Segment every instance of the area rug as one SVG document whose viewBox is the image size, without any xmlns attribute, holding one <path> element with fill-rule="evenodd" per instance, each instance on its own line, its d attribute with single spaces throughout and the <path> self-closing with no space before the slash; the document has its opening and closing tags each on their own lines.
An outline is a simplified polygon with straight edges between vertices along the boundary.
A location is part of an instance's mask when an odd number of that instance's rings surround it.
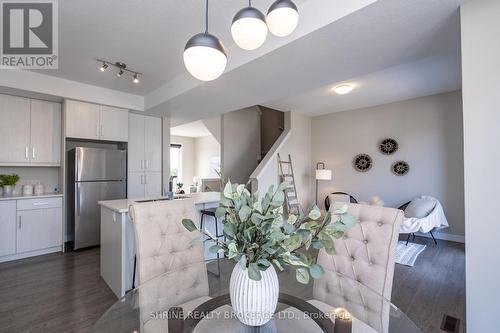
<svg viewBox="0 0 500 333">
<path fill-rule="evenodd" d="M 425 249 L 427 245 L 418 244 L 409 242 L 406 247 L 406 241 L 399 241 L 397 245 L 395 256 L 395 262 L 400 264 L 413 267 L 417 258 Z"/>
</svg>

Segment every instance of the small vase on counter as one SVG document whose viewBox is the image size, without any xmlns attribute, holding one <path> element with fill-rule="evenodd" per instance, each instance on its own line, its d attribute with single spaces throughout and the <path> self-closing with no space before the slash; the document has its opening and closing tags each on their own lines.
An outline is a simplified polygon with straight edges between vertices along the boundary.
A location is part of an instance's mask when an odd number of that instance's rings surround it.
<svg viewBox="0 0 500 333">
<path fill-rule="evenodd" d="M 14 186 L 10 185 L 4 185 L 3 188 L 3 195 L 6 196 L 11 196 L 13 193 Z"/>
</svg>

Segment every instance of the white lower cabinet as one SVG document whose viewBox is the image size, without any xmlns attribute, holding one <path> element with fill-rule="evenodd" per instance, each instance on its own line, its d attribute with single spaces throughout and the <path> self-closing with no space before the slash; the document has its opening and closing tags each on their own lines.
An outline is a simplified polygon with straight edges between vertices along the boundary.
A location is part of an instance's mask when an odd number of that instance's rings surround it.
<svg viewBox="0 0 500 333">
<path fill-rule="evenodd" d="M 128 185 L 128 189 L 127 196 L 129 199 L 156 198 L 162 196 L 162 183 L 161 172 L 147 172 L 143 173 L 137 172 L 129 172 L 127 181 Z"/>
<path fill-rule="evenodd" d="M 159 197 L 162 196 L 162 185 L 161 172 L 147 172 L 149 173 L 145 173 L 145 196 L 149 198 Z"/>
<path fill-rule="evenodd" d="M 50 197 L 48 198 L 11 200 L 5 201 L 0 201 L 0 262 L 18 259 L 53 252 L 62 251 L 63 240 L 62 237 L 62 197 Z"/>
<path fill-rule="evenodd" d="M 15 254 L 16 250 L 16 201 L 12 200 L 13 201 L 0 201 L 0 257 L 8 255 Z"/>
</svg>

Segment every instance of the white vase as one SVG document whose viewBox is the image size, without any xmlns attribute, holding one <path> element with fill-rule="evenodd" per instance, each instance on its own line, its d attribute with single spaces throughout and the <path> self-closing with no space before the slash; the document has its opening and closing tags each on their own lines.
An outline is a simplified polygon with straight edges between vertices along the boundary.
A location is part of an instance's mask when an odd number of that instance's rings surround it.
<svg viewBox="0 0 500 333">
<path fill-rule="evenodd" d="M 13 188 L 15 188 L 11 185 L 4 185 L 3 188 L 3 194 L 4 196 L 8 196 L 12 195 L 13 192 Z"/>
<path fill-rule="evenodd" d="M 245 324 L 251 326 L 260 326 L 266 324 L 272 317 L 276 309 L 278 301 L 279 289 L 278 277 L 272 264 L 266 271 L 261 271 L 262 280 L 258 281 L 251 280 L 248 275 L 248 269 L 242 269 L 241 264 L 236 264 L 233 270 L 230 280 L 230 295 L 232 308 L 240 321 Z"/>
</svg>

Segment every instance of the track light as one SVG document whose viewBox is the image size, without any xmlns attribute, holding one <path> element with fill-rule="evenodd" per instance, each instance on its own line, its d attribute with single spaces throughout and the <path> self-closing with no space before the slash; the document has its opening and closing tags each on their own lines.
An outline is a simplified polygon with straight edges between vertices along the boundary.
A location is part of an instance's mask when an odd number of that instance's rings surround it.
<svg viewBox="0 0 500 333">
<path fill-rule="evenodd" d="M 137 84 L 138 83 L 140 82 L 138 76 L 137 72 L 135 75 L 134 73 L 133 82 Z"/>
<path fill-rule="evenodd" d="M 102 72 L 106 71 L 107 67 L 108 69 L 108 64 L 104 62 L 103 63 L 101 67 L 100 66 L 100 71 Z"/>
<path fill-rule="evenodd" d="M 118 73 L 117 72 L 117 77 L 121 77 L 124 73 L 123 69 L 120 69 Z"/>
</svg>

